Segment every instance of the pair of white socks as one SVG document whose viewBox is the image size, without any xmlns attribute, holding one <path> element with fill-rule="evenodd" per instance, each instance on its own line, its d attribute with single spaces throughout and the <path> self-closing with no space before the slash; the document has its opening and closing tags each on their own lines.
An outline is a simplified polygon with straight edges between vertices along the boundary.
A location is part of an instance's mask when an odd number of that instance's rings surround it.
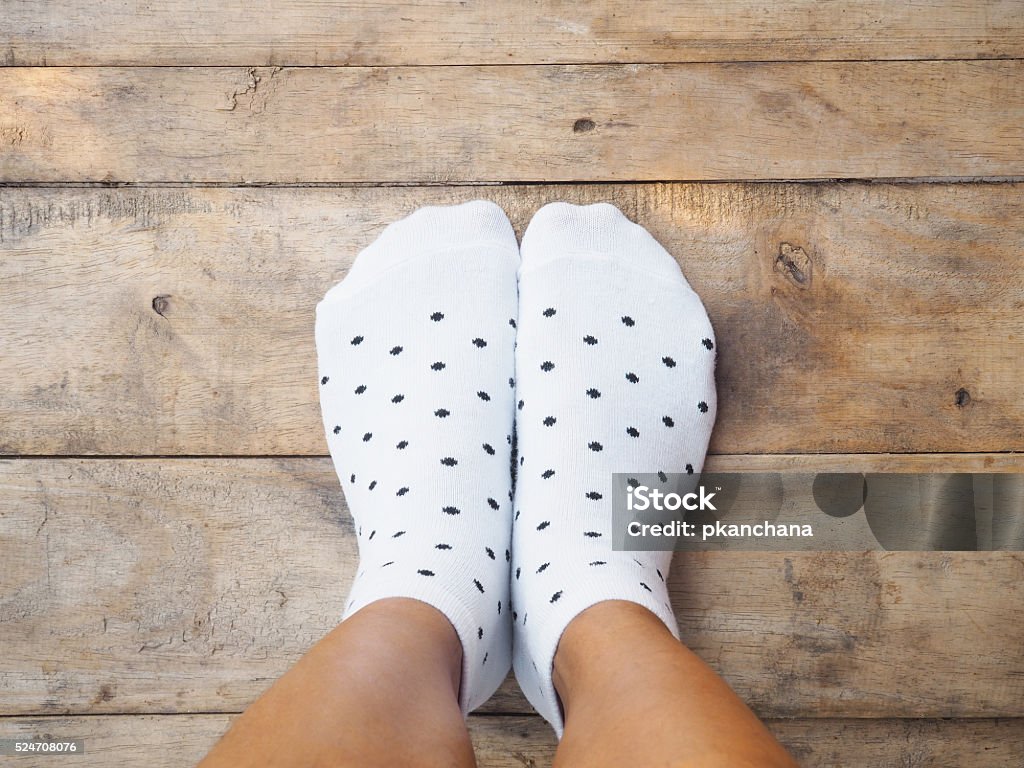
<svg viewBox="0 0 1024 768">
<path fill-rule="evenodd" d="M 610 499 L 613 472 L 700 472 L 716 414 L 714 335 L 705 310 L 673 259 L 650 234 L 610 205 L 548 204 L 537 212 L 524 234 L 521 249 L 504 211 L 490 202 L 476 201 L 450 207 L 426 207 L 389 226 L 356 260 L 347 277 L 328 292 L 317 308 L 318 385 L 328 445 L 355 523 L 361 560 L 344 616 L 385 597 L 411 597 L 433 605 L 449 618 L 464 647 L 460 705 L 466 714 L 487 700 L 505 678 L 511 662 L 527 699 L 562 734 L 562 714 L 551 676 L 553 657 L 564 628 L 579 612 L 606 599 L 627 600 L 647 607 L 679 636 L 665 584 L 672 552 L 628 552 L 612 550 Z"/>
</svg>

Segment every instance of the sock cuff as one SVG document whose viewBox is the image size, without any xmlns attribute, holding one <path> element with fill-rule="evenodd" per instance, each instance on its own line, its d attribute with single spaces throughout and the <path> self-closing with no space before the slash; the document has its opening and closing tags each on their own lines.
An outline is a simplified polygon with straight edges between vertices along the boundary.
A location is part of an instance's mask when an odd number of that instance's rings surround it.
<svg viewBox="0 0 1024 768">
<path fill-rule="evenodd" d="M 378 577 L 371 585 L 357 578 L 350 592 L 348 603 L 342 618 L 346 619 L 361 609 L 381 599 L 399 597 L 419 600 L 432 606 L 445 615 L 457 633 L 463 650 L 459 702 L 464 717 L 488 700 L 501 683 L 508 671 L 508 654 L 492 653 L 490 669 L 483 663 L 483 655 L 497 646 L 492 642 L 481 644 L 477 634 L 477 620 L 478 614 L 455 593 L 426 584 L 418 586 L 407 579 L 383 580 Z M 493 670 L 504 665 L 504 669 Z"/>
<path fill-rule="evenodd" d="M 675 282 L 685 281 L 677 262 L 645 228 L 631 221 L 614 205 L 603 203 L 580 206 L 565 202 L 554 202 L 543 206 L 532 218 L 522 239 L 522 273 L 571 255 L 609 258 L 657 277 Z"/>
<path fill-rule="evenodd" d="M 661 602 L 655 593 L 637 593 L 628 589 L 622 578 L 597 580 L 584 585 L 577 585 L 578 590 L 574 595 L 563 597 L 569 601 L 562 606 L 561 620 L 557 622 L 547 622 L 536 628 L 515 625 L 517 635 L 514 642 L 527 650 L 526 656 L 532 666 L 537 686 L 536 690 L 528 690 L 529 686 L 522 686 L 532 705 L 551 725 L 561 740 L 564 730 L 564 720 L 560 703 L 552 679 L 553 659 L 562 635 L 569 624 L 579 614 L 596 604 L 609 600 L 618 600 L 631 602 L 647 608 L 661 620 L 675 638 L 679 640 L 679 629 L 674 613 Z M 523 682 L 523 670 L 516 669 L 517 678 Z M 523 635 L 530 635 L 528 640 Z"/>
</svg>

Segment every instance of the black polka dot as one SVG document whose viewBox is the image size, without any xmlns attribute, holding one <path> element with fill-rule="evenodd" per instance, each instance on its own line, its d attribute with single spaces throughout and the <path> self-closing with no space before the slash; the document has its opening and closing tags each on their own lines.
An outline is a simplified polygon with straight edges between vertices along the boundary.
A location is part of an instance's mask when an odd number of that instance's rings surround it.
<svg viewBox="0 0 1024 768">
<path fill-rule="evenodd" d="M 376 531 L 377 530 L 372 530 L 368 537 L 368 540 L 372 540 L 374 538 Z"/>
<path fill-rule="evenodd" d="M 377 484 L 377 483 L 376 479 L 369 484 L 368 489 L 370 491 L 374 490 Z"/>
<path fill-rule="evenodd" d="M 435 322 L 439 322 L 444 318 L 444 314 L 438 311 L 436 311 L 430 315 L 430 319 Z"/>
<path fill-rule="evenodd" d="M 424 576 L 429 576 L 431 577 L 435 575 L 433 571 L 425 569 L 421 569 L 417 571 L 418 573 Z"/>
<path fill-rule="evenodd" d="M 597 531 L 585 531 L 584 536 L 591 538 L 596 538 L 603 537 L 601 533 Z"/>
<path fill-rule="evenodd" d="M 665 426 L 670 428 L 675 426 L 674 421 L 670 416 L 664 416 L 662 420 Z"/>
<path fill-rule="evenodd" d="M 389 561 L 389 562 L 382 564 L 381 567 L 386 567 L 391 565 L 394 564 L 394 561 Z"/>
<path fill-rule="evenodd" d="M 552 426 L 556 423 L 557 419 L 552 416 L 547 416 L 543 421 L 544 426 Z"/>
<path fill-rule="evenodd" d="M 485 652 L 485 654 L 482 661 L 482 665 L 485 665 L 489 655 L 489 652 Z"/>
<path fill-rule="evenodd" d="M 542 473 L 541 477 L 544 479 L 549 479 L 555 475 L 555 471 L 552 469 L 547 469 Z"/>
<path fill-rule="evenodd" d="M 667 482 L 667 475 L 663 471 L 659 471 L 658 476 L 661 482 L 663 483 Z"/>
<path fill-rule="evenodd" d="M 336 425 L 333 429 L 333 433 L 336 435 L 340 433 L 342 428 L 338 425 Z"/>
<path fill-rule="evenodd" d="M 553 594 L 549 601 L 550 603 L 554 603 L 558 601 L 564 593 L 560 590 Z"/>
<path fill-rule="evenodd" d="M 401 394 L 397 394 L 392 398 L 391 402 L 397 404 L 402 402 L 405 398 L 405 396 Z"/>
<path fill-rule="evenodd" d="M 545 361 L 540 367 L 543 372 L 549 372 L 554 369 L 555 366 L 553 362 L 549 361 Z"/>
<path fill-rule="evenodd" d="M 462 513 L 457 507 L 451 506 L 446 506 L 441 509 L 445 514 L 452 515 L 458 515 Z"/>
<path fill-rule="evenodd" d="M 396 448 L 399 450 L 403 450 L 409 445 L 408 441 L 404 440 L 403 440 L 396 444 Z"/>
<path fill-rule="evenodd" d="M 350 483 L 355 483 L 356 479 L 356 475 L 355 474 L 351 474 L 350 479 Z"/>
<path fill-rule="evenodd" d="M 641 586 L 646 590 L 649 592 L 653 592 L 649 586 L 642 582 L 640 582 L 640 586 Z"/>
<path fill-rule="evenodd" d="M 483 586 L 479 580 L 475 579 L 472 581 L 480 593 L 485 593 L 485 590 Z"/>
<path fill-rule="evenodd" d="M 591 566 L 597 566 L 606 564 L 606 561 L 602 561 L 598 560 L 597 561 L 593 561 L 588 564 Z"/>
<path fill-rule="evenodd" d="M 495 561 L 496 557 L 493 551 L 490 547 L 485 547 L 485 551 L 488 556 L 491 559 Z"/>
<path fill-rule="evenodd" d="M 510 318 L 509 320 L 509 324 L 512 328 L 516 328 L 517 326 L 516 322 L 514 318 Z"/>
<path fill-rule="evenodd" d="M 483 450 L 489 455 L 495 455 L 495 450 L 489 443 L 484 443 L 482 446 Z"/>
<path fill-rule="evenodd" d="M 550 562 L 542 564 L 537 570 L 536 573 L 541 573 L 545 570 L 550 566 Z"/>
<path fill-rule="evenodd" d="M 583 341 L 588 345 L 595 345 L 598 343 L 598 339 L 592 335 L 588 335 L 583 338 Z"/>
<path fill-rule="evenodd" d="M 444 362 L 437 361 L 430 366 L 433 371 L 439 371 L 444 370 L 446 366 Z"/>
<path fill-rule="evenodd" d="M 662 361 L 666 367 L 672 368 L 676 366 L 676 361 L 671 357 L 667 356 L 662 358 Z"/>
<path fill-rule="evenodd" d="M 396 492 L 396 496 L 400 497 L 405 495 L 409 492 L 409 488 L 407 487 L 402 487 Z"/>
<path fill-rule="evenodd" d="M 631 488 L 635 488 L 639 486 L 639 481 L 635 478 L 628 478 L 627 482 L 627 486 Z"/>
<path fill-rule="evenodd" d="M 354 346 L 361 344 L 365 337 L 358 335 L 353 338 L 350 343 Z"/>
<path fill-rule="evenodd" d="M 542 312 L 545 317 L 552 317 L 556 314 L 556 310 L 550 306 Z"/>
<path fill-rule="evenodd" d="M 664 577 L 662 573 L 659 568 L 658 570 L 656 567 L 656 572 L 660 580 L 664 582 Z"/>
<path fill-rule="evenodd" d="M 368 432 L 364 434 L 363 438 L 363 442 L 368 442 L 372 437 L 372 433 Z"/>
<path fill-rule="evenodd" d="M 456 466 L 458 462 L 455 458 L 451 457 L 445 457 L 440 460 L 442 465 L 450 467 Z"/>
<path fill-rule="evenodd" d="M 634 372 L 630 372 L 626 374 L 626 379 L 632 383 L 639 383 L 639 378 Z"/>
<path fill-rule="evenodd" d="M 435 549 L 442 550 L 451 550 L 452 546 L 446 543 L 440 543 L 436 545 L 435 544 Z"/>
<path fill-rule="evenodd" d="M 494 499 L 489 497 L 487 500 L 488 504 L 493 510 L 497 510 L 500 508 L 500 504 Z"/>
<path fill-rule="evenodd" d="M 703 345 L 706 349 L 710 350 L 714 348 L 714 344 L 710 338 L 705 338 L 701 340 Z"/>
<path fill-rule="evenodd" d="M 702 413 L 708 413 L 709 408 L 706 402 L 700 401 L 697 406 L 699 411 Z"/>
<path fill-rule="evenodd" d="M 628 327 L 632 327 L 635 325 L 635 321 L 628 315 L 621 318 L 622 323 Z"/>
<path fill-rule="evenodd" d="M 601 500 L 603 497 L 603 495 L 595 491 L 591 491 L 586 494 L 586 498 L 593 500 Z"/>
<path fill-rule="evenodd" d="M 403 530 L 397 532 L 392 535 L 392 538 L 398 538 L 405 534 L 407 532 Z"/>
<path fill-rule="evenodd" d="M 588 444 L 588 446 L 591 450 L 595 452 L 599 452 L 603 450 L 603 445 L 597 441 L 593 441 Z"/>
<path fill-rule="evenodd" d="M 505 558 L 506 562 L 510 562 L 511 554 L 510 552 L 507 548 L 505 551 Z"/>
<path fill-rule="evenodd" d="M 478 337 L 479 338 L 474 338 L 472 342 L 475 346 L 479 348 L 483 348 L 487 346 L 487 342 L 483 339 Z"/>
<path fill-rule="evenodd" d="M 444 418 L 448 417 L 451 412 L 446 409 L 442 408 L 436 410 L 433 414 L 439 418 Z"/>
<path fill-rule="evenodd" d="M 509 382 L 509 386 L 510 388 L 514 388 L 515 384 L 515 379 L 510 377 L 508 381 Z"/>
<path fill-rule="evenodd" d="M 515 578 L 518 580 L 520 577 L 521 568 L 517 567 L 515 574 Z"/>
<path fill-rule="evenodd" d="M 586 391 L 586 393 L 591 399 L 596 399 L 601 397 L 600 391 L 595 388 L 591 388 Z"/>
<path fill-rule="evenodd" d="M 482 627 L 478 627 L 478 639 L 482 639 L 483 635 L 483 631 Z"/>
<path fill-rule="evenodd" d="M 354 390 L 354 394 L 359 395 L 365 393 L 367 389 L 366 385 L 360 385 Z"/>
<path fill-rule="evenodd" d="M 394 346 L 390 351 L 390 355 L 395 356 L 399 355 L 403 350 L 403 346 Z"/>
<path fill-rule="evenodd" d="M 550 521 L 543 521 L 537 526 L 536 530 L 543 530 L 549 527 L 550 525 Z"/>
<path fill-rule="evenodd" d="M 687 474 L 693 474 L 694 470 L 693 465 L 688 463 L 687 465 L 686 463 L 685 469 Z"/>
<path fill-rule="evenodd" d="M 497 612 L 499 616 L 501 613 L 502 607 L 502 603 L 499 599 L 499 601 L 497 601 Z"/>
<path fill-rule="evenodd" d="M 517 404 L 517 409 L 522 410 L 524 406 L 524 400 L 520 399 Z"/>
<path fill-rule="evenodd" d="M 478 391 L 477 396 L 482 400 L 486 402 L 491 400 L 491 399 L 488 393 L 484 391 Z"/>
<path fill-rule="evenodd" d="M 639 437 L 639 430 L 632 426 L 626 429 L 628 435 L 635 438 Z"/>
<path fill-rule="evenodd" d="M 321 385 L 326 385 L 329 381 L 329 377 L 324 375 L 321 379 Z"/>
</svg>

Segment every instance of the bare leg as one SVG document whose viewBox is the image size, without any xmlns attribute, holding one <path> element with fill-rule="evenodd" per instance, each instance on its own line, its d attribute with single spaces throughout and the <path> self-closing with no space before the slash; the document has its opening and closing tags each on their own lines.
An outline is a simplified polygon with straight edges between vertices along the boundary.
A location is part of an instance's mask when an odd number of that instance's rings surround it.
<svg viewBox="0 0 1024 768">
<path fill-rule="evenodd" d="M 717 768 L 793 768 L 796 764 L 760 721 L 717 674 L 669 633 L 662 621 L 645 608 L 625 601 L 603 601 L 582 612 L 566 626 L 554 658 L 553 680 L 565 712 L 565 731 L 554 762 L 555 767 L 649 766 Z"/>
<path fill-rule="evenodd" d="M 456 632 L 444 615 L 421 601 L 393 597 L 374 602 L 348 618 L 323 639 L 261 697 L 236 722 L 201 764 L 201 768 L 268 766 L 361 766 L 425 766 L 466 767 L 475 765 L 471 743 L 458 703 L 462 649 Z"/>
</svg>

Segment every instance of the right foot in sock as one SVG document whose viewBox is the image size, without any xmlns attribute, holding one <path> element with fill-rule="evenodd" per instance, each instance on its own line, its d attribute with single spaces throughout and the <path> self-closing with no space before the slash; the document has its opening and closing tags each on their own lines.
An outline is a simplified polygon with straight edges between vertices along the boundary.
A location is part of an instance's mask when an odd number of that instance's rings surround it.
<svg viewBox="0 0 1024 768">
<path fill-rule="evenodd" d="M 673 258 L 646 231 L 609 204 L 578 206 L 557 202 L 539 210 L 522 238 L 519 286 L 519 326 L 516 355 L 516 423 L 519 455 L 513 529 L 512 588 L 515 674 L 528 699 L 561 735 L 562 715 L 551 678 L 554 653 L 564 628 L 581 611 L 604 600 L 628 600 L 648 608 L 679 636 L 665 585 L 672 553 L 612 551 L 610 492 L 613 472 L 697 473 L 701 470 L 716 412 L 714 334 L 702 303 L 686 281 Z"/>
<path fill-rule="evenodd" d="M 316 339 L 321 408 L 329 449 L 355 523 L 360 556 L 359 569 L 349 596 L 346 617 L 374 601 L 390 597 L 416 598 L 439 609 L 455 627 L 463 647 L 460 704 L 465 714 L 483 702 L 502 682 L 510 666 L 509 558 L 511 521 L 510 460 L 514 399 L 514 356 L 518 249 L 514 233 L 504 213 L 492 203 L 477 201 L 458 206 L 424 208 L 390 226 L 360 255 L 346 278 L 329 291 L 317 308 Z"/>
</svg>

